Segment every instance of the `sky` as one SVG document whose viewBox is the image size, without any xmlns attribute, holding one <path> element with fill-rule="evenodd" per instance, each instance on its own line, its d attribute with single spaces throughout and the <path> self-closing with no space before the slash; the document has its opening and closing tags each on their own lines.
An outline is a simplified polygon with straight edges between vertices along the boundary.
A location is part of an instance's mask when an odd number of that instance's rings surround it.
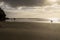
<svg viewBox="0 0 60 40">
<path fill-rule="evenodd" d="M 7 17 L 12 18 L 60 18 L 60 0 L 0 0 L 0 6 L 5 12 L 7 16 Z"/>
</svg>

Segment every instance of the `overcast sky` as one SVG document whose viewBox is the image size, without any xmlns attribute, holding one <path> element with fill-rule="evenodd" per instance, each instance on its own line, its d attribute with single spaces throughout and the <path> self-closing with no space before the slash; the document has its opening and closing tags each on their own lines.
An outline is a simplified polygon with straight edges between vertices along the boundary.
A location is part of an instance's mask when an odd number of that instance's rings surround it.
<svg viewBox="0 0 60 40">
<path fill-rule="evenodd" d="M 40 6 L 44 5 L 44 1 L 46 0 L 0 0 L 0 1 L 5 3 L 13 7 L 24 6 L 36 6 L 36 5 Z"/>
<path fill-rule="evenodd" d="M 26 6 L 43 6 L 55 3 L 57 2 L 59 5 L 60 1 L 60 0 L 0 0 L 0 2 L 4 2 L 4 4 L 9 5 L 13 7 Z"/>
<path fill-rule="evenodd" d="M 58 0 L 0 0 L 0 6 L 5 12 L 8 18 L 9 17 L 11 18 L 16 17 L 22 18 L 26 17 L 24 18 L 30 17 L 28 18 L 33 17 L 34 18 L 35 17 L 39 18 L 37 17 L 43 17 L 44 14 L 44 17 L 50 16 L 48 17 L 51 17 L 51 15 L 54 17 L 60 17 L 60 16 L 56 15 L 57 14 L 59 14 L 60 15 L 59 13 L 60 13 L 59 9 L 60 11 L 60 1 Z M 48 12 L 48 10 L 49 10 L 49 11 Z M 52 13 L 53 13 L 54 14 L 52 14 Z M 46 15 L 47 15 L 47 16 L 46 16 Z"/>
</svg>

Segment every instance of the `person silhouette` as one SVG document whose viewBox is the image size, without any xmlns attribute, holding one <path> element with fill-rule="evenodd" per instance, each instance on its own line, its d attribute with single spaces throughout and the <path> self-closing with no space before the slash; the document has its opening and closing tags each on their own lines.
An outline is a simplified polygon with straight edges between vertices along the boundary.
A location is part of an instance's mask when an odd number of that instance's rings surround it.
<svg viewBox="0 0 60 40">
<path fill-rule="evenodd" d="M 0 28 L 4 28 L 6 26 L 3 25 L 6 19 L 6 15 L 4 11 L 0 8 Z"/>
<path fill-rule="evenodd" d="M 5 21 L 6 17 L 6 15 L 4 11 L 0 8 L 0 21 Z"/>
<path fill-rule="evenodd" d="M 53 21 L 54 20 L 51 20 L 51 24 Z"/>
</svg>

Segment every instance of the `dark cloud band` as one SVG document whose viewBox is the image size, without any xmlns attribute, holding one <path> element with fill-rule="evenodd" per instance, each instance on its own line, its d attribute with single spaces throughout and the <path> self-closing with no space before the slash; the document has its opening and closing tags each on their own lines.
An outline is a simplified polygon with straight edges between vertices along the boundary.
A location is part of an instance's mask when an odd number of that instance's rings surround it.
<svg viewBox="0 0 60 40">
<path fill-rule="evenodd" d="M 24 6 L 43 6 L 44 4 L 44 0 L 0 0 L 1 1 L 5 2 L 7 4 L 11 5 L 13 7 Z"/>
</svg>

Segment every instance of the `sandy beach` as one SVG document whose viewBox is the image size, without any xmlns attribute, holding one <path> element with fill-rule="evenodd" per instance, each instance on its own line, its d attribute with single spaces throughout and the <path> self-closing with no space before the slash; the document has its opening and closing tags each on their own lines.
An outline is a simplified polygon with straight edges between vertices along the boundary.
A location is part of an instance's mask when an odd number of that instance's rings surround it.
<svg viewBox="0 0 60 40">
<path fill-rule="evenodd" d="M 46 23 L 32 22 L 4 22 L 3 21 L 2 26 L 0 29 L 0 40 L 60 40 L 60 23 Z"/>
</svg>

